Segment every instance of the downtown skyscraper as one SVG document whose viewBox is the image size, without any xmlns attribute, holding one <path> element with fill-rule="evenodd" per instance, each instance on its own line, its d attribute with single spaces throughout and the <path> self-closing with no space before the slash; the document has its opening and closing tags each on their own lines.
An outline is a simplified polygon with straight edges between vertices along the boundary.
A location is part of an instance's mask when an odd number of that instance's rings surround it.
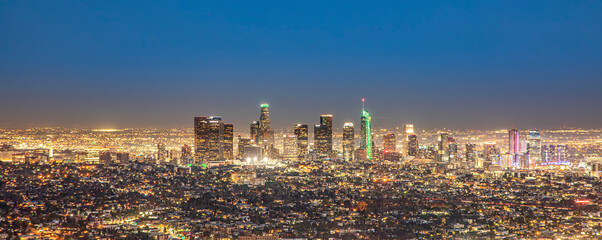
<svg viewBox="0 0 602 240">
<path fill-rule="evenodd" d="M 233 126 L 232 124 L 224 124 L 220 116 L 216 116 L 206 117 L 194 117 L 195 151 L 195 159 L 196 163 L 205 163 L 209 161 L 222 160 L 232 158 Z"/>
<path fill-rule="evenodd" d="M 511 159 L 511 164 L 515 166 L 519 164 L 520 160 L 520 147 L 521 145 L 519 131 L 516 129 L 510 129 L 508 133 L 508 155 Z"/>
<path fill-rule="evenodd" d="M 332 158 L 332 125 L 333 115 L 329 114 L 324 114 L 320 116 L 320 124 L 314 126 L 314 144 L 318 154 L 325 157 Z"/>
<path fill-rule="evenodd" d="M 414 134 L 414 125 L 412 124 L 404 124 L 402 130 L 402 145 L 404 149 L 401 151 L 403 155 L 408 156 L 410 155 L 411 156 L 409 153 L 409 148 L 408 144 L 410 136 Z"/>
<path fill-rule="evenodd" d="M 298 157 L 296 159 L 301 160 L 305 159 L 305 156 L 308 152 L 309 141 L 308 137 L 309 133 L 307 124 L 296 124 L 294 128 L 294 134 L 297 138 L 297 151 Z"/>
<path fill-rule="evenodd" d="M 343 128 L 343 158 L 346 160 L 353 160 L 353 154 L 355 146 L 354 126 L 352 122 L 345 122 Z"/>
<path fill-rule="evenodd" d="M 529 130 L 527 138 L 527 152 L 528 160 L 529 164 L 533 165 L 536 164 L 540 164 L 542 160 L 542 159 L 541 136 L 540 131 L 535 129 L 533 130 Z"/>
<path fill-rule="evenodd" d="M 361 136 L 360 149 L 364 151 L 366 160 L 371 160 L 372 154 L 372 134 L 371 117 L 369 112 L 365 110 L 362 111 L 361 120 Z"/>
</svg>

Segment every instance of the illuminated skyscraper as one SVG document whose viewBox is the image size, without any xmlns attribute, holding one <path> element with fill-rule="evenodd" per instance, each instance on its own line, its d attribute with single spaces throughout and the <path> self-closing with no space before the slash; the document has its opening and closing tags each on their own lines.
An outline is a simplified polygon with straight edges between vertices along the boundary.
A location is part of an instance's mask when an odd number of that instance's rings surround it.
<svg viewBox="0 0 602 240">
<path fill-rule="evenodd" d="M 308 125 L 304 124 L 296 124 L 295 126 L 294 133 L 297 137 L 297 148 L 298 160 L 301 160 L 305 158 L 305 156 L 308 152 Z"/>
<path fill-rule="evenodd" d="M 509 129 L 508 153 L 512 158 L 512 164 L 515 165 L 519 165 L 520 161 L 520 154 L 519 156 L 520 150 L 520 145 L 521 141 L 520 140 L 519 131 L 515 129 L 511 129 L 510 131 Z"/>
<path fill-rule="evenodd" d="M 411 135 L 409 135 L 408 142 L 407 147 L 406 145 L 407 151 L 407 155 L 410 156 L 417 156 L 418 150 L 419 145 L 417 136 L 413 134 Z"/>
<path fill-rule="evenodd" d="M 164 162 L 166 160 L 167 156 L 167 151 L 164 143 L 158 143 L 157 146 L 157 161 L 160 162 Z"/>
<path fill-rule="evenodd" d="M 238 146 L 237 158 L 242 158 L 244 155 L 244 147 L 249 145 L 253 145 L 254 141 L 253 139 L 249 138 L 241 138 L 239 134 L 237 148 Z"/>
<path fill-rule="evenodd" d="M 449 161 L 449 137 L 448 133 L 443 132 L 441 133 L 440 134 L 438 140 L 438 159 L 436 160 L 443 161 Z"/>
<path fill-rule="evenodd" d="M 540 164 L 542 160 L 541 142 L 541 138 L 540 131 L 538 130 L 529 130 L 527 142 L 527 147 L 528 163 L 533 165 L 534 164 Z"/>
<path fill-rule="evenodd" d="M 364 150 L 366 154 L 365 155 L 367 160 L 370 160 L 372 155 L 372 136 L 371 117 L 368 111 L 363 110 L 361 118 L 361 136 L 360 149 Z"/>
<path fill-rule="evenodd" d="M 233 148 L 233 134 L 234 136 L 233 124 L 223 124 L 223 159 L 234 159 Z"/>
<path fill-rule="evenodd" d="M 403 127 L 402 131 L 403 137 L 402 135 L 402 140 L 403 148 L 406 150 L 402 150 L 402 154 L 406 156 L 409 155 L 408 148 L 409 137 L 415 133 L 413 124 L 404 124 Z"/>
<path fill-rule="evenodd" d="M 352 122 L 346 122 L 345 124 L 344 122 L 343 133 L 343 158 L 346 160 L 353 160 L 353 154 L 355 146 L 354 131 L 354 126 Z"/>
<path fill-rule="evenodd" d="M 484 156 L 485 160 L 483 164 L 484 168 L 488 169 L 491 164 L 501 164 L 501 154 L 500 150 L 496 145 L 495 143 L 491 142 L 485 144 L 484 149 Z"/>
<path fill-rule="evenodd" d="M 254 140 L 257 144 L 263 138 L 259 137 L 259 122 L 257 121 L 255 121 L 250 124 L 250 138 Z"/>
<path fill-rule="evenodd" d="M 297 149 L 297 136 L 295 135 L 285 135 L 284 138 L 282 157 L 290 160 L 295 159 L 298 157 Z"/>
<path fill-rule="evenodd" d="M 194 131 L 195 133 L 195 159 L 197 163 L 204 163 L 208 161 L 220 160 L 224 159 L 224 149 L 231 146 L 233 131 L 233 127 L 230 123 L 227 130 L 229 135 L 226 144 L 230 144 L 228 146 L 224 146 L 225 133 L 224 128 L 224 124 L 220 116 L 213 116 L 211 117 L 195 117 Z"/>
<path fill-rule="evenodd" d="M 250 132 L 251 138 L 255 139 L 255 143 L 264 146 L 264 151 L 266 151 L 269 147 L 273 147 L 274 143 L 274 133 L 271 129 L 271 125 L 269 113 L 269 106 L 266 102 L 260 105 L 261 109 L 259 121 L 254 121 L 250 126 Z"/>
<path fill-rule="evenodd" d="M 448 150 L 449 161 L 453 162 L 454 161 L 457 159 L 458 147 L 458 146 L 455 139 L 453 137 L 449 137 L 448 140 L 449 143 Z"/>
<path fill-rule="evenodd" d="M 315 125 L 314 130 L 314 141 L 318 154 L 326 156 L 332 159 L 332 120 L 333 116 L 330 114 L 323 114 L 320 118 L 320 125 Z"/>
<path fill-rule="evenodd" d="M 207 120 L 209 120 L 209 129 L 208 144 L 208 148 L 206 152 L 206 156 L 208 161 L 220 160 L 223 159 L 223 152 L 224 130 L 224 125 L 222 121 L 221 117 L 211 117 Z"/>
<path fill-rule="evenodd" d="M 392 133 L 390 133 L 383 136 L 383 147 L 385 152 L 396 152 L 396 135 Z"/>
<path fill-rule="evenodd" d="M 470 163 L 475 163 L 476 161 L 476 157 L 475 150 L 476 146 L 477 145 L 468 143 L 468 144 L 465 145 L 465 160 Z"/>
<path fill-rule="evenodd" d="M 195 147 L 195 159 L 196 163 L 200 163 L 202 161 L 206 159 L 206 153 L 208 149 L 209 126 L 208 117 L 194 117 Z"/>
<path fill-rule="evenodd" d="M 271 125 L 269 113 L 269 105 L 266 103 L 264 103 L 260 105 L 261 107 L 261 112 L 260 116 L 259 125 L 260 130 L 265 132 L 266 131 L 270 129 L 271 129 Z"/>
</svg>

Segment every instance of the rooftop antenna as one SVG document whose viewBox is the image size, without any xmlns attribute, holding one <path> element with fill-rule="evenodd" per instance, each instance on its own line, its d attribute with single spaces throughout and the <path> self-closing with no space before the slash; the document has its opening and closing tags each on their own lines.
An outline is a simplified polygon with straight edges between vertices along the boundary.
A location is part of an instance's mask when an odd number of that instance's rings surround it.
<svg viewBox="0 0 602 240">
<path fill-rule="evenodd" d="M 362 111 L 364 111 L 364 106 L 365 98 L 362 98 Z"/>
</svg>

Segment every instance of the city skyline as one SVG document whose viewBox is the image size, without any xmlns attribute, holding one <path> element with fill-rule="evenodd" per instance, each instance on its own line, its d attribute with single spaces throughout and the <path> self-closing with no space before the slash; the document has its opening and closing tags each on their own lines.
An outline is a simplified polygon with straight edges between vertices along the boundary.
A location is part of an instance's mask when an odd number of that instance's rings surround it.
<svg viewBox="0 0 602 240">
<path fill-rule="evenodd" d="M 375 126 L 392 127 L 409 122 L 417 123 L 426 128 L 467 128 L 490 129 L 510 128 L 513 123 L 520 128 L 550 128 L 564 125 L 585 128 L 601 128 L 602 113 L 594 110 L 602 99 L 597 90 L 601 88 L 602 40 L 602 5 L 598 2 L 533 1 L 509 4 L 505 2 L 419 3 L 366 4 L 354 2 L 344 4 L 326 3 L 277 3 L 258 6 L 241 3 L 231 5 L 218 3 L 150 3 L 142 7 L 134 3 L 53 3 L 30 1 L 2 3 L 0 50 L 0 81 L 6 91 L 0 95 L 1 128 L 45 126 L 101 128 L 152 127 L 168 128 L 188 126 L 190 115 L 220 115 L 237 125 L 247 124 L 258 103 L 270 102 L 275 116 L 273 128 L 281 128 L 299 121 L 311 123 L 317 115 L 328 113 L 336 116 L 335 127 L 352 120 L 357 125 L 358 98 L 366 97 Z"/>
</svg>

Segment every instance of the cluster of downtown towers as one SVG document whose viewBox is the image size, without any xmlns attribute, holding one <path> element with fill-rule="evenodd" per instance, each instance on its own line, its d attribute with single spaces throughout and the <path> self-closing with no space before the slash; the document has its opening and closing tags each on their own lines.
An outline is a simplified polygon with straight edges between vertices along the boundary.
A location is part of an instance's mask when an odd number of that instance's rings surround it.
<svg viewBox="0 0 602 240">
<path fill-rule="evenodd" d="M 261 107 L 261 111 L 259 121 L 255 121 L 250 124 L 250 138 L 238 138 L 238 145 L 237 158 L 244 158 L 245 150 L 249 146 L 260 147 L 263 158 L 275 159 L 281 156 L 292 156 L 298 159 L 304 159 L 309 151 L 309 128 L 307 124 L 296 124 L 294 128 L 294 135 L 285 135 L 285 142 L 283 151 L 280 155 L 274 146 L 274 132 L 271 128 L 269 105 L 265 102 Z M 234 159 L 234 138 L 233 125 L 224 123 L 221 117 L 217 116 L 203 117 L 194 117 L 194 140 L 195 148 L 194 157 L 196 163 L 204 163 L 210 161 Z M 355 159 L 371 159 L 374 151 L 371 118 L 369 111 L 363 110 L 361 117 L 361 139 L 359 148 L 355 149 L 355 136 L 353 123 L 349 122 L 344 123 L 343 130 L 343 148 L 342 157 L 347 160 Z M 334 158 L 333 143 L 333 114 L 322 114 L 320 118 L 320 123 L 314 126 L 314 148 L 310 151 L 320 158 Z M 389 149 L 395 149 L 395 140 L 394 135 L 389 142 L 385 136 L 384 148 Z M 419 147 L 416 141 L 415 148 Z"/>
</svg>

